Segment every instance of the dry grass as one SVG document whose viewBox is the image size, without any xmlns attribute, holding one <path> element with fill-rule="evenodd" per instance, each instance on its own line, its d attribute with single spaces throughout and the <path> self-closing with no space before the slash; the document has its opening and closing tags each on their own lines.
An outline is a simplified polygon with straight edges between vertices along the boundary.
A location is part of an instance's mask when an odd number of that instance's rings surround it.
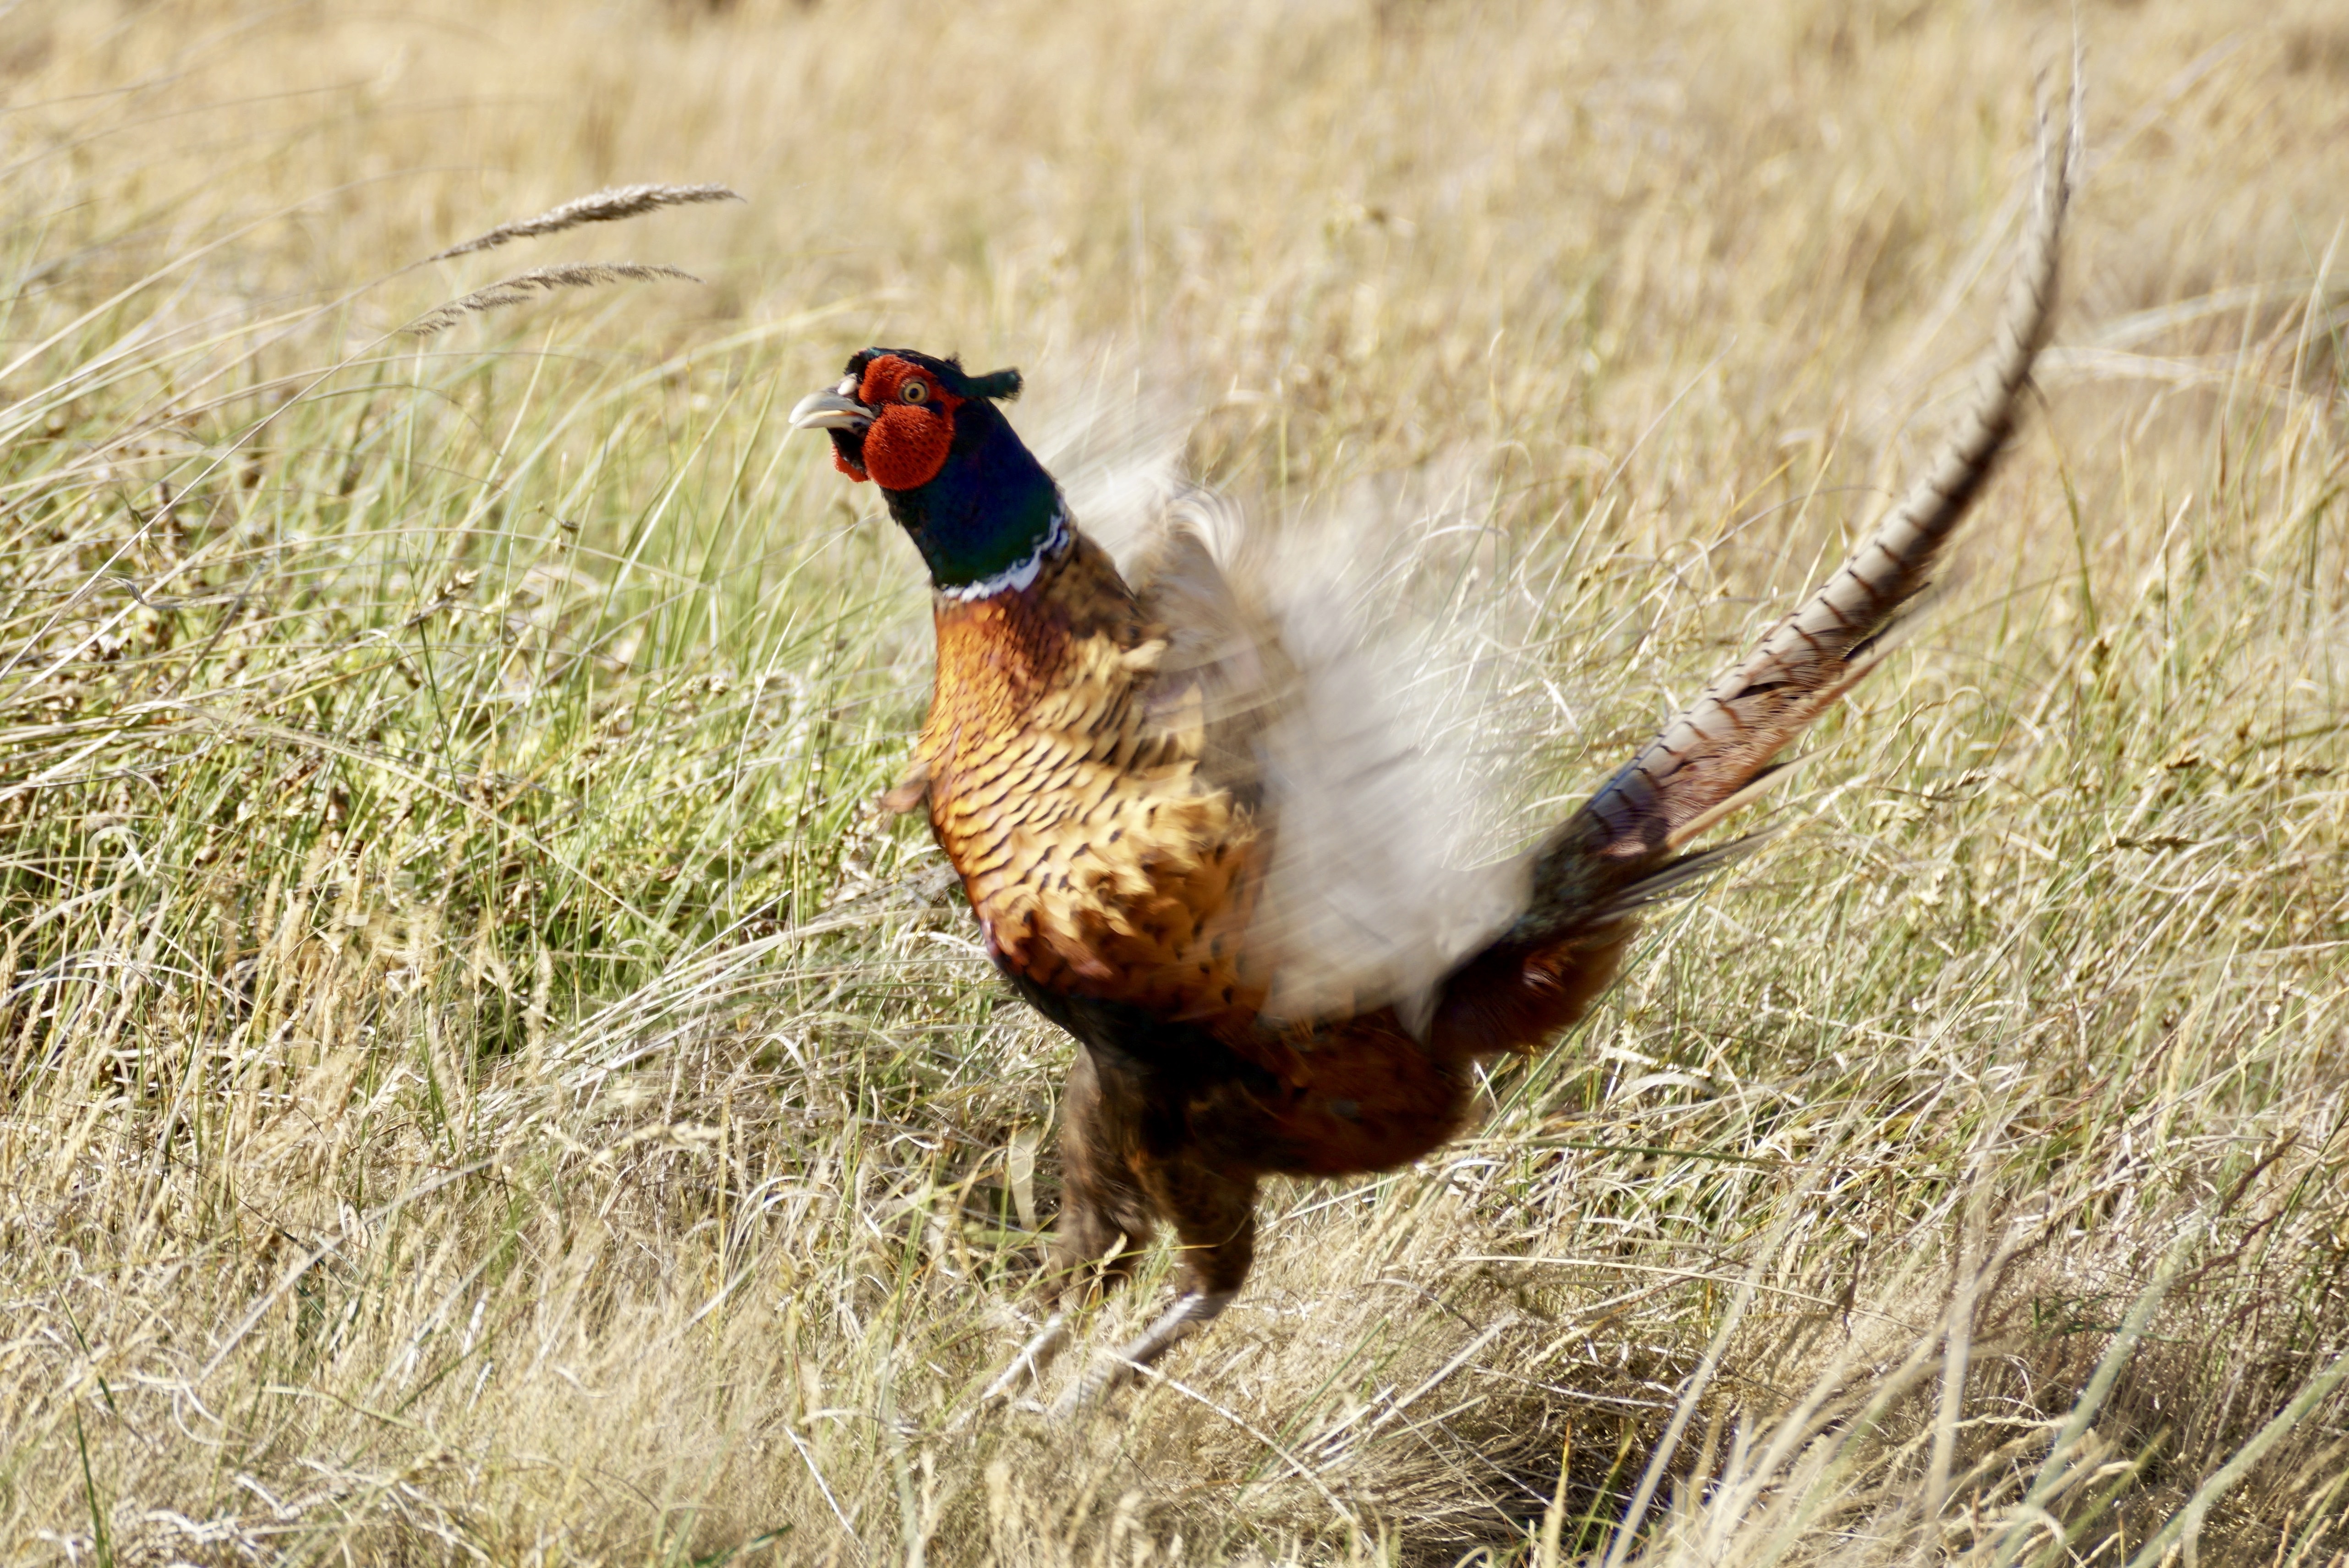
<svg viewBox="0 0 2349 1568">
<path fill-rule="evenodd" d="M 426 260 L 437 262 L 502 246 L 518 240 L 540 237 L 593 224 L 624 221 L 667 207 L 741 200 L 740 194 L 721 184 L 707 182 L 694 185 L 644 183 L 602 190 L 566 202 L 529 218 L 502 223 L 471 239 L 437 252 Z"/>
<path fill-rule="evenodd" d="M 477 288 L 431 310 L 401 329 L 417 339 L 434 337 L 471 317 L 515 306 L 563 290 L 597 287 L 622 282 L 648 282 L 667 279 L 698 283 L 703 281 L 682 269 L 664 264 L 616 263 L 573 263 L 538 268 Z M 480 247 L 470 242 L 460 252 Z"/>
<path fill-rule="evenodd" d="M 1526 787 L 1519 827 L 1570 799 L 1816 572 L 1935 434 L 1988 316 L 2026 181 L 2034 75 L 2070 51 L 2063 7 L 1752 3 L 815 5 L 129 6 L 32 0 L 0 19 L 0 1541 L 26 1562 L 1600 1563 L 2333 1563 L 2349 1546 L 2344 1398 L 2349 900 L 2349 525 L 2340 168 L 2349 35 L 2330 0 L 2085 7 L 2094 150 L 2044 403 L 1916 639 L 1824 733 L 1774 847 L 1654 924 L 1632 973 L 1563 1049 L 1493 1075 L 1484 1129 L 1419 1169 L 1276 1196 L 1252 1292 L 1157 1385 L 1084 1428 L 965 1417 L 1050 1199 L 1052 1093 L 1068 1049 L 993 985 L 923 835 L 870 815 L 923 699 L 926 630 L 913 555 L 777 416 L 867 341 L 917 343 L 1029 372 L 1022 421 L 1147 385 L 1191 416 L 1194 462 L 1267 513 L 1440 513 L 1427 599 L 1476 608 L 1513 717 L 1485 743 Z M 722 181 L 749 201 L 637 214 L 607 240 L 711 283 L 550 297 L 414 342 L 388 333 L 496 275 L 416 259 L 624 182 Z"/>
</svg>

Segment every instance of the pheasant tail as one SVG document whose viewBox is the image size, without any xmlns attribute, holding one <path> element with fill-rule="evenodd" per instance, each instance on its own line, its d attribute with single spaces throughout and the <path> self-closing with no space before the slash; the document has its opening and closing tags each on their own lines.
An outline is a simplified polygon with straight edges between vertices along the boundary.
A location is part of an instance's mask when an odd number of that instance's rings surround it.
<svg viewBox="0 0 2349 1568">
<path fill-rule="evenodd" d="M 1691 856 L 1681 852 L 1688 843 L 1775 781 L 1776 756 L 1874 667 L 1882 638 L 1920 588 L 1939 554 L 1988 481 L 2018 418 L 2024 387 L 2054 308 L 2061 234 L 2080 142 L 2077 89 L 2059 154 L 2043 129 L 2038 193 L 1992 349 L 1981 363 L 1973 404 L 1930 471 L 1876 526 L 1825 583 L 1657 733 L 1532 856 L 1524 912 L 1502 937 L 1464 963 L 1445 984 L 1438 1017 L 1451 1049 L 1469 1053 L 1533 1046 L 1573 1020 L 1613 974 L 1637 908 L 1754 846 L 1754 836 Z"/>
</svg>

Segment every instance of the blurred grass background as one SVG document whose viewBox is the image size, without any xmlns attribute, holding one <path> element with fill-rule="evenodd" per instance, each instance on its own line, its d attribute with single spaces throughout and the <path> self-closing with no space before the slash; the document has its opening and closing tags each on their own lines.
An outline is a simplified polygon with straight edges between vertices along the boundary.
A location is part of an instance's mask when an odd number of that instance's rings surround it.
<svg viewBox="0 0 2349 1568">
<path fill-rule="evenodd" d="M 2343 1397 L 2349 507 L 2343 418 L 2349 19 L 2323 3 L 2083 5 L 2092 146 L 2042 403 L 1912 642 L 1823 732 L 1773 848 L 1653 925 L 1633 971 L 1558 1051 L 1492 1074 L 1483 1129 L 1419 1168 L 1276 1194 L 1252 1292 L 1157 1385 L 1086 1427 L 968 1416 L 1051 1199 L 1051 1100 L 1070 1048 L 995 984 L 925 832 L 874 815 L 926 699 L 927 622 L 914 552 L 779 414 L 865 343 L 903 343 L 1027 370 L 1022 427 L 1072 426 L 1137 401 L 1178 410 L 1192 465 L 1273 520 L 1344 507 L 1438 518 L 1439 601 L 1475 611 L 1506 699 L 1484 748 L 1522 784 L 1520 830 L 1562 810 L 1827 566 L 1940 432 L 1984 334 L 2026 192 L 2037 99 L 2061 88 L 2075 14 L 2046 4 L 1099 4 L 126 5 L 19 0 L 0 19 L 0 1533 L 16 1562 L 1521 1562 L 2336 1563 L 2349 1545 Z M 440 249 L 603 185 L 720 181 L 744 195 L 423 265 Z M 548 296 L 417 340 L 398 330 L 448 299 L 531 266 L 626 260 L 700 275 Z M 1615 1529 L 1652 1468 L 1644 1526 Z"/>
</svg>

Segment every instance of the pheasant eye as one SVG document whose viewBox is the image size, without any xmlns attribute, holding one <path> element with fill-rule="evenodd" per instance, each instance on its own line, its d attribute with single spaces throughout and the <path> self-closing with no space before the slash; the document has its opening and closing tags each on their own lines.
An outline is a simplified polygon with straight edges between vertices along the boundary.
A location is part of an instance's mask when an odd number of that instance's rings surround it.
<svg viewBox="0 0 2349 1568">
<path fill-rule="evenodd" d="M 919 404 L 928 400 L 929 390 L 926 383 L 917 379 L 910 379 L 901 386 L 899 396 L 902 401 L 910 404 Z"/>
</svg>

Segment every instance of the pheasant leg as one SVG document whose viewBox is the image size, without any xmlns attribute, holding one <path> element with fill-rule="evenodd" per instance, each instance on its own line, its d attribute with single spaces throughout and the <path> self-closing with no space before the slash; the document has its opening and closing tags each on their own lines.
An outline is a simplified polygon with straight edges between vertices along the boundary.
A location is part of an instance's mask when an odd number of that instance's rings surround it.
<svg viewBox="0 0 2349 1568">
<path fill-rule="evenodd" d="M 1149 1366 L 1179 1340 L 1208 1324 L 1238 1294 L 1237 1290 L 1206 1293 L 1186 1292 L 1142 1334 L 1115 1351 L 1101 1355 L 1054 1406 L 1054 1416 L 1064 1418 L 1134 1377 L 1141 1368 Z"/>
<path fill-rule="evenodd" d="M 981 1394 L 979 1403 L 982 1407 L 1009 1401 L 1021 1383 L 1039 1379 L 1071 1340 L 1065 1313 L 1052 1312 L 1038 1332 L 1030 1337 Z"/>
<path fill-rule="evenodd" d="M 1065 1087 L 1061 1137 L 1063 1197 L 1045 1264 L 1033 1287 L 1032 1298 L 1045 1312 L 1044 1321 L 984 1389 L 978 1403 L 984 1407 L 1009 1402 L 1022 1386 L 1040 1378 L 1072 1337 L 1064 1302 L 1073 1285 L 1080 1305 L 1099 1299 L 1126 1282 L 1156 1227 L 1151 1199 L 1133 1175 L 1133 1154 L 1139 1146 L 1132 1096 L 1108 1094 L 1089 1052 L 1080 1050 Z"/>
<path fill-rule="evenodd" d="M 1139 1097 L 1122 1077 L 1104 1078 L 1089 1050 L 1079 1050 L 1064 1088 L 1061 1145 L 1063 1194 L 1046 1268 L 1036 1287 L 1039 1298 L 1056 1310 L 1071 1284 L 1082 1285 L 1081 1300 L 1097 1300 L 1125 1283 L 1157 1227 L 1154 1202 L 1134 1174 L 1140 1146 Z"/>
<path fill-rule="evenodd" d="M 1167 1160 L 1139 1162 L 1144 1189 L 1159 1209 L 1172 1217 L 1184 1254 L 1186 1287 L 1169 1309 L 1132 1342 L 1098 1358 L 1055 1407 L 1055 1414 L 1065 1417 L 1133 1377 L 1138 1369 L 1150 1366 L 1180 1340 L 1198 1331 L 1218 1315 L 1238 1293 L 1253 1262 L 1257 1180 L 1225 1173 L 1187 1151 Z"/>
</svg>

